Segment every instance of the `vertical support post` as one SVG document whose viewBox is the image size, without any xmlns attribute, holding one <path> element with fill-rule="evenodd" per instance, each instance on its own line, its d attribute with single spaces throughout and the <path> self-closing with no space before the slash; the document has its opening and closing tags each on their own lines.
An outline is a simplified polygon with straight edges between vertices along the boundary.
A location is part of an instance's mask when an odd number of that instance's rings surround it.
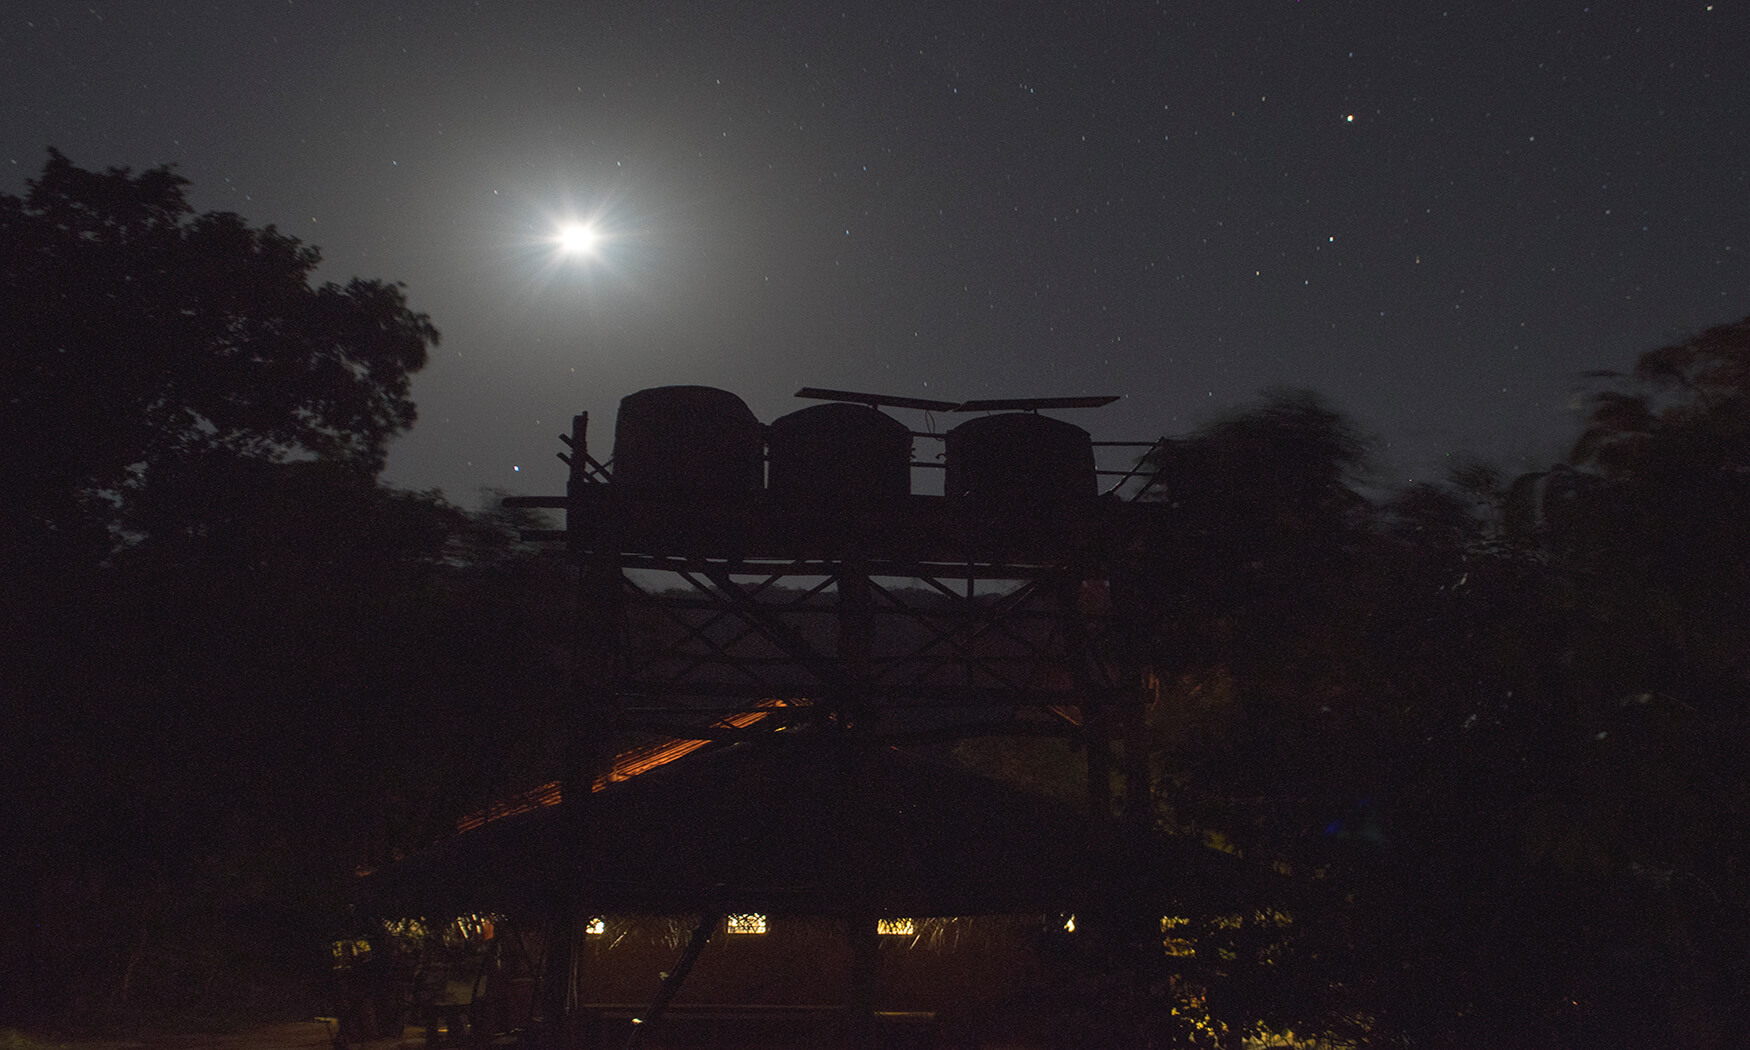
<svg viewBox="0 0 1750 1050">
<path fill-rule="evenodd" d="M 587 443 L 588 415 L 574 415 L 567 487 L 567 545 L 577 576 L 576 609 L 572 643 L 572 703 L 566 719 L 561 775 L 560 840 L 549 877 L 550 934 L 541 997 L 543 1017 L 542 1046 L 557 1048 L 569 1037 L 577 989 L 577 926 L 580 906 L 577 859 L 588 832 L 587 807 L 594 780 L 611 754 L 608 744 L 614 721 L 613 701 L 621 657 L 621 579 L 614 523 L 593 521 L 583 502 L 586 488 L 603 484 L 590 476 Z"/>
<path fill-rule="evenodd" d="M 865 735 L 872 729 L 874 713 L 869 705 L 868 684 L 872 646 L 873 624 L 871 589 L 866 561 L 857 552 L 848 552 L 841 561 L 838 576 L 838 623 L 837 660 L 847 692 L 840 700 L 839 716 L 846 725 Z"/>
<path fill-rule="evenodd" d="M 571 436 L 566 441 L 567 445 L 573 449 L 573 455 L 564 458 L 568 465 L 567 496 L 574 497 L 578 485 L 586 480 L 588 475 L 587 429 L 588 412 L 573 415 Z"/>
<path fill-rule="evenodd" d="M 1108 713 L 1104 704 L 1095 702 L 1084 704 L 1082 732 L 1087 750 L 1087 790 L 1090 815 L 1097 822 L 1110 818 L 1113 801 L 1111 777 L 1112 771 L 1111 736 Z"/>
<path fill-rule="evenodd" d="M 624 662 L 624 585 L 620 560 L 620 530 L 613 499 L 584 501 L 586 489 L 598 492 L 610 485 L 591 475 L 586 444 L 587 413 L 574 416 L 573 459 L 568 495 L 567 539 L 572 559 L 577 567 L 576 622 L 572 652 L 572 704 L 565 772 L 565 799 L 584 803 L 596 781 L 612 761 L 612 734 L 619 728 L 616 704 Z"/>
<path fill-rule="evenodd" d="M 870 695 L 873 613 L 868 563 L 859 551 L 851 550 L 839 562 L 837 658 L 845 691 L 838 701 L 839 717 L 845 728 L 837 808 L 839 855 L 844 866 L 839 875 L 850 949 L 849 1002 L 843 1037 L 845 1046 L 854 1050 L 876 1050 L 874 1019 L 877 1002 L 877 936 L 874 917 L 868 911 L 867 875 L 876 861 L 866 822 L 857 804 L 865 791 L 877 717 Z"/>
<path fill-rule="evenodd" d="M 725 920 L 723 915 L 707 913 L 702 915 L 678 961 L 664 977 L 655 999 L 641 1015 L 633 1018 L 633 1026 L 626 1045 L 627 1050 L 637 1050 L 650 1030 L 658 1024 L 710 939 L 717 925 Z"/>
<path fill-rule="evenodd" d="M 865 912 L 854 911 L 847 916 L 848 930 L 851 951 L 849 1015 L 846 1019 L 845 1046 L 850 1050 L 875 1050 L 877 1043 L 875 1020 L 878 989 L 879 940 L 874 917 Z"/>
<path fill-rule="evenodd" d="M 570 1045 L 569 1035 L 577 953 L 576 908 L 572 897 L 573 889 L 568 879 L 555 878 L 550 887 L 538 1003 L 537 1045 L 543 1050 L 564 1050 Z"/>
<path fill-rule="evenodd" d="M 1136 831 L 1144 831 L 1151 825 L 1153 808 L 1152 777 L 1146 719 L 1148 695 L 1140 674 L 1127 669 L 1126 676 L 1128 680 L 1120 730 L 1122 740 L 1125 795 L 1123 809 L 1124 820 Z"/>
<path fill-rule="evenodd" d="M 587 412 L 573 417 L 572 452 L 567 488 L 567 545 L 577 576 L 575 620 L 572 642 L 572 709 L 568 712 L 562 775 L 565 802 L 582 801 L 591 788 L 598 758 L 592 737 L 599 736 L 599 726 L 589 724 L 599 720 L 605 702 L 597 687 L 614 660 L 603 648 L 615 635 L 612 604 L 618 594 L 607 592 L 601 542 L 592 543 L 585 527 L 589 512 L 584 505 L 584 490 L 595 483 L 588 475 Z M 598 536 L 600 522 L 589 522 Z"/>
<path fill-rule="evenodd" d="M 1107 673 L 1094 649 L 1092 634 L 1083 618 L 1081 595 L 1083 572 L 1073 568 L 1053 573 L 1046 581 L 1066 643 L 1065 659 L 1082 698 L 1083 723 L 1082 730 L 1087 749 L 1087 784 L 1090 815 L 1097 823 L 1110 818 L 1112 810 L 1112 731 L 1111 712 L 1106 700 L 1108 692 Z"/>
</svg>

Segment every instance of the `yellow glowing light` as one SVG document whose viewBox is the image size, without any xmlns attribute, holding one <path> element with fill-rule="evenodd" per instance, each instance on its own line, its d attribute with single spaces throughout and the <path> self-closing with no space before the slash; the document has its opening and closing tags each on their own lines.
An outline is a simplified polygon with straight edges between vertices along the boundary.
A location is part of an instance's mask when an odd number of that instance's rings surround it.
<svg viewBox="0 0 1750 1050">
<path fill-rule="evenodd" d="M 730 934 L 764 934 L 769 932 L 766 915 L 755 913 L 729 915 L 726 918 L 726 932 Z"/>
<path fill-rule="evenodd" d="M 877 933 L 883 935 L 914 935 L 916 931 L 915 921 L 911 918 L 887 918 L 877 920 Z"/>
<path fill-rule="evenodd" d="M 1065 919 L 1063 926 L 1064 931 L 1071 933 L 1075 932 L 1076 928 L 1075 916 L 1072 914 Z"/>
<path fill-rule="evenodd" d="M 588 935 L 601 935 L 605 934 L 605 920 L 600 916 L 590 918 L 585 926 L 585 933 Z"/>
</svg>

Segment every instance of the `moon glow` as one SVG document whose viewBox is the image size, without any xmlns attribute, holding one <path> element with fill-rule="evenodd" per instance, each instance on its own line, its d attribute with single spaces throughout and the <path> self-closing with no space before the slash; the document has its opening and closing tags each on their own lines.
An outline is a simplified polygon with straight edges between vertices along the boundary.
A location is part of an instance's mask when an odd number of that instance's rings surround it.
<svg viewBox="0 0 1750 1050">
<path fill-rule="evenodd" d="M 569 255 L 583 255 L 593 251 L 599 240 L 599 236 L 592 226 L 587 224 L 575 223 L 562 227 L 557 234 L 557 242 L 561 251 Z"/>
</svg>

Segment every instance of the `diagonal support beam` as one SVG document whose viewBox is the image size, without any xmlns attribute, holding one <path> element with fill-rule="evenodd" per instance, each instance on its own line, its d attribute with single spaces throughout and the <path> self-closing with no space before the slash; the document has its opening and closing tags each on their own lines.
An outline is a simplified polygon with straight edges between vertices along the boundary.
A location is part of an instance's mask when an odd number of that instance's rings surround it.
<svg viewBox="0 0 1750 1050">
<path fill-rule="evenodd" d="M 724 570 L 714 570 L 706 574 L 735 611 L 772 643 L 791 655 L 823 685 L 836 689 L 844 687 L 843 676 L 836 667 L 834 661 L 818 651 L 807 639 L 776 615 L 770 607 L 759 602 Z"/>
<path fill-rule="evenodd" d="M 702 916 L 676 964 L 665 976 L 656 996 L 648 1009 L 632 1020 L 633 1028 L 626 1045 L 628 1050 L 635 1050 L 642 1046 L 646 1034 L 658 1023 L 680 988 L 697 959 L 704 949 L 717 925 L 724 917 L 719 914 L 707 914 Z"/>
</svg>

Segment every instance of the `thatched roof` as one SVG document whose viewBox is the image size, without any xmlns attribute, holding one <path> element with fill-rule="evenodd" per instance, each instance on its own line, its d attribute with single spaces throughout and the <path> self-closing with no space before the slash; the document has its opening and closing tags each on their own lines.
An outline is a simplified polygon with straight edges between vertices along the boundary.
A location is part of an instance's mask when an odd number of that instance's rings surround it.
<svg viewBox="0 0 1750 1050">
<path fill-rule="evenodd" d="M 1123 835 L 1113 826 L 1095 825 L 1073 807 L 1016 789 L 952 765 L 820 733 L 788 732 L 727 748 L 699 753 L 575 801 L 487 824 L 368 879 L 367 899 L 375 911 L 435 915 L 474 911 L 527 912 L 548 902 L 557 879 L 568 885 L 577 907 L 604 912 L 762 911 L 783 914 L 962 915 L 1090 910 L 1111 894 L 1129 892 L 1189 903 L 1236 882 L 1233 858 L 1177 840 Z"/>
</svg>

